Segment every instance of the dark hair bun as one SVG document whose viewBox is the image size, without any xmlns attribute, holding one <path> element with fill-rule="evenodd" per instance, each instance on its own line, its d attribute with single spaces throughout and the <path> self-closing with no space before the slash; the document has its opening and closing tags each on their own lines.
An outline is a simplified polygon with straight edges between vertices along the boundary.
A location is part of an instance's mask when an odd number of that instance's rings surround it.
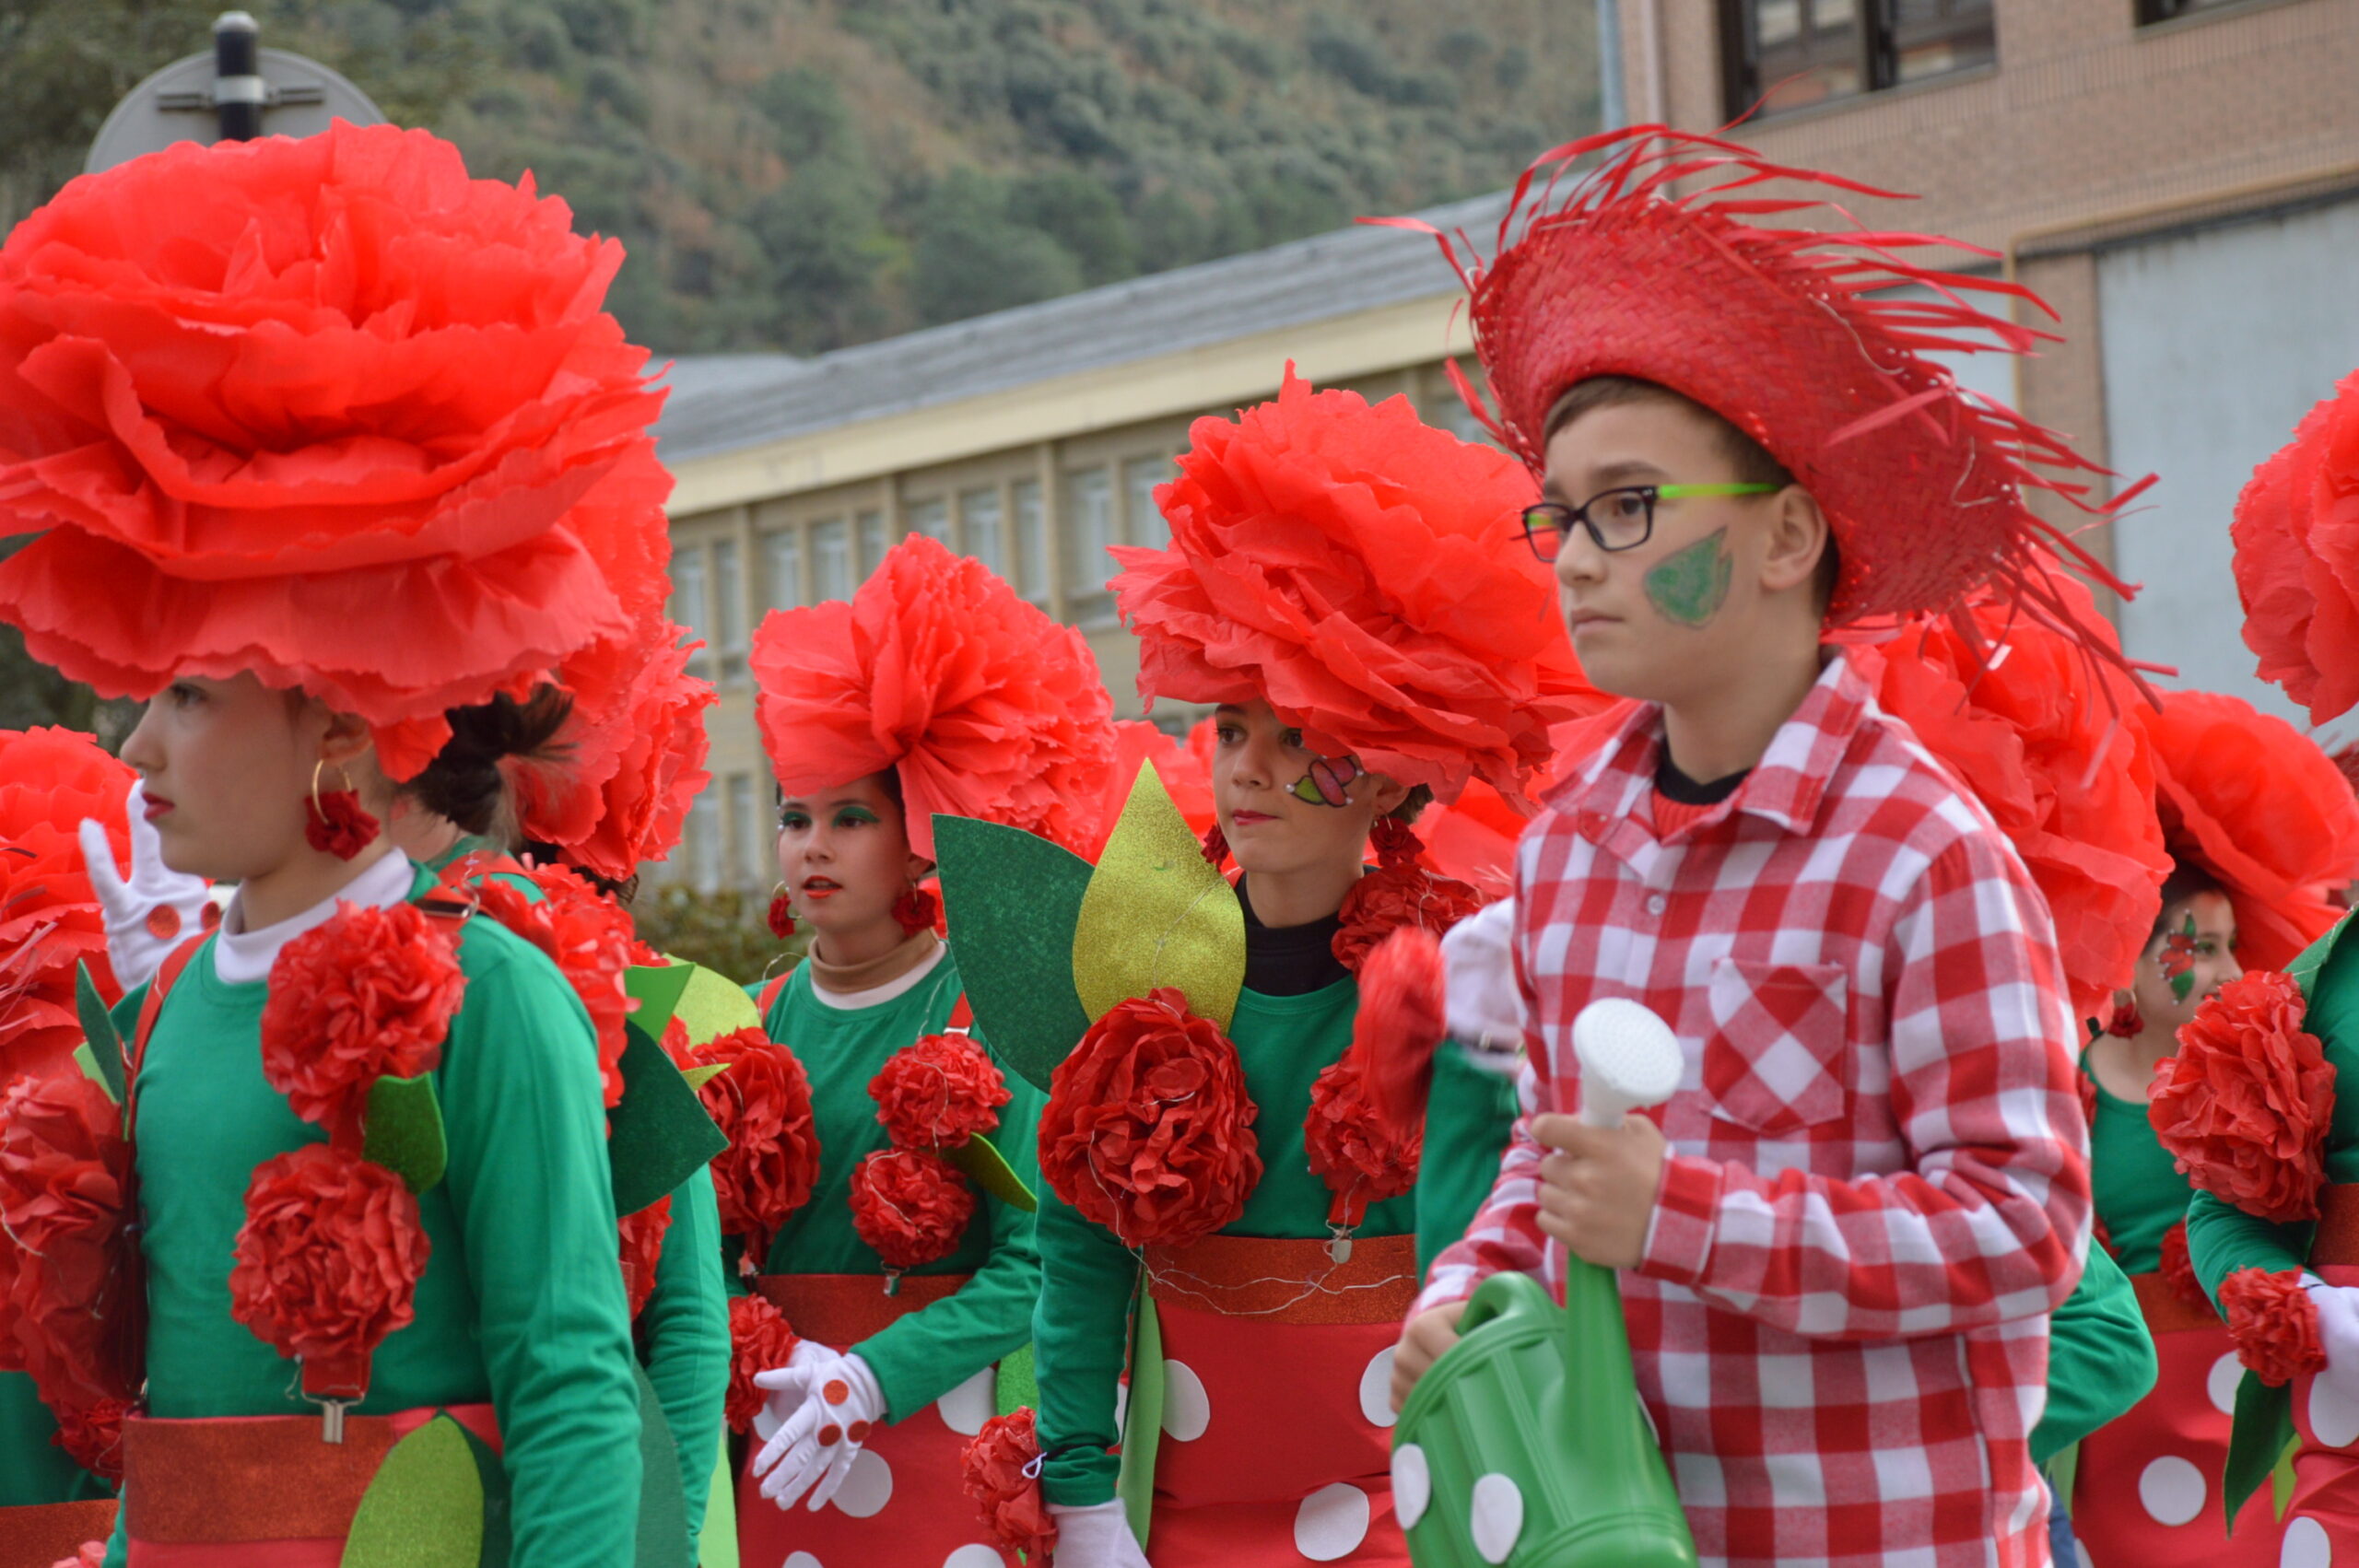
<svg viewBox="0 0 2359 1568">
<path fill-rule="evenodd" d="M 507 790 L 499 764 L 511 757 L 547 763 L 557 758 L 556 737 L 571 711 L 571 697 L 555 686 L 544 685 L 523 702 L 502 695 L 485 704 L 445 710 L 453 735 L 431 763 L 407 784 L 408 792 L 421 805 L 452 822 L 470 835 L 492 835 L 501 827 Z"/>
</svg>

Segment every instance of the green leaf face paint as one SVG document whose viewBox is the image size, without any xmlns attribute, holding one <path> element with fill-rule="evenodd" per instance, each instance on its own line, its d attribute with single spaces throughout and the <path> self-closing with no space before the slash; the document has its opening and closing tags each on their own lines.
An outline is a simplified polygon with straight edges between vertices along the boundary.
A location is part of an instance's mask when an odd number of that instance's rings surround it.
<svg viewBox="0 0 2359 1568">
<path fill-rule="evenodd" d="M 1732 559 L 1726 548 L 1726 529 L 1720 529 L 1661 560 L 1648 571 L 1643 580 L 1648 598 L 1663 615 L 1680 625 L 1693 627 L 1706 625 L 1724 603 L 1732 581 Z"/>
</svg>

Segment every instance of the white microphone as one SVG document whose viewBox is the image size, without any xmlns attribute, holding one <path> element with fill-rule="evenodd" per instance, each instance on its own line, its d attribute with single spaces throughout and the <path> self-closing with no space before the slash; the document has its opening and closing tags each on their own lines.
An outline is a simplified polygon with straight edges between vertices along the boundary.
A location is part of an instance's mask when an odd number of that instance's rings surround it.
<svg viewBox="0 0 2359 1568">
<path fill-rule="evenodd" d="M 1663 1104 L 1677 1090 L 1684 1066 L 1676 1036 L 1661 1018 L 1642 1003 L 1621 997 L 1590 1002 L 1575 1017 L 1572 1044 L 1580 1068 L 1580 1120 L 1586 1125 L 1603 1128 L 1619 1127 L 1626 1112 Z"/>
</svg>

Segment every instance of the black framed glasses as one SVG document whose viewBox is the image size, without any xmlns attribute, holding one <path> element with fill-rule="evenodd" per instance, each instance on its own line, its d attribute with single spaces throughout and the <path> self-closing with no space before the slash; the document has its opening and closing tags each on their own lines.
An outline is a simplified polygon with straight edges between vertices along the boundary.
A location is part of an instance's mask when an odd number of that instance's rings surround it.
<svg viewBox="0 0 2359 1568">
<path fill-rule="evenodd" d="M 1623 486 L 1602 491 L 1579 507 L 1543 501 L 1525 509 L 1520 515 L 1522 534 L 1541 562 L 1553 563 L 1559 557 L 1563 543 L 1576 525 L 1584 528 L 1601 552 L 1622 552 L 1646 543 L 1650 536 L 1657 501 L 1663 499 L 1769 494 L 1782 486 L 1758 481 Z"/>
</svg>

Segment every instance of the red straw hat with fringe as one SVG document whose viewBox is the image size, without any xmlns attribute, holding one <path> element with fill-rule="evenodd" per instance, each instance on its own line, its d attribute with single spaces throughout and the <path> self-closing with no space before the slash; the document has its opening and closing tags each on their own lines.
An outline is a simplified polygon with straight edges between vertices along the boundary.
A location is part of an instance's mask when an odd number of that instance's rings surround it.
<svg viewBox="0 0 2359 1568">
<path fill-rule="evenodd" d="M 1780 166 L 1727 139 L 1643 124 L 1572 142 L 1539 158 L 1518 183 L 1487 263 L 1467 240 L 1414 219 L 1371 220 L 1434 234 L 1470 290 L 1473 333 L 1496 408 L 1451 372 L 1478 417 L 1537 474 L 1544 469 L 1544 419 L 1562 392 L 1589 378 L 1616 374 L 1660 383 L 1716 412 L 1755 439 L 1820 502 L 1836 533 L 1843 568 L 1826 617 L 1830 627 L 1954 612 L 1983 587 L 2117 665 L 2119 652 L 2090 646 L 2035 557 L 2044 544 L 2097 583 L 2129 591 L 2062 531 L 2033 513 L 2026 494 L 2044 489 L 2097 518 L 2108 516 L 2144 486 L 2096 503 L 2090 482 L 2108 472 L 2077 455 L 2063 438 L 1963 387 L 1931 353 L 2003 348 L 2019 354 L 2053 336 L 1975 308 L 1970 294 L 2045 304 L 2017 284 L 1955 275 L 1899 259 L 1898 250 L 1955 242 L 1917 233 L 1771 228 L 1747 220 L 1822 211 L 1847 217 L 1831 198 L 1841 193 L 1896 195 L 1824 173 Z M 1773 181 L 1803 188 L 1799 195 L 1764 194 Z M 1961 635 L 1978 642 L 1972 616 L 1958 615 Z M 1894 294 L 1908 285 L 1934 298 Z"/>
</svg>

